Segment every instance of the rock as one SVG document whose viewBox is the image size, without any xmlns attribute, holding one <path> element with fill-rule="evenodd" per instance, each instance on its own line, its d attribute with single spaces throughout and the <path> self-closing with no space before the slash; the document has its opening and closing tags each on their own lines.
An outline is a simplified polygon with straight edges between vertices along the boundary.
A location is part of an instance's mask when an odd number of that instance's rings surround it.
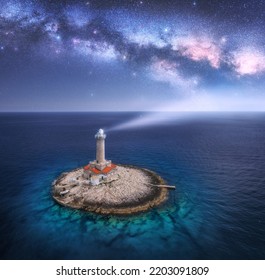
<svg viewBox="0 0 265 280">
<path fill-rule="evenodd" d="M 82 168 L 76 169 L 60 176 L 53 184 L 53 196 L 56 201 L 62 205 L 69 207 L 81 209 L 88 211 L 104 214 L 117 214 L 122 215 L 135 213 L 145 211 L 162 203 L 167 199 L 168 192 L 166 189 L 153 187 L 152 184 L 165 184 L 164 180 L 153 172 L 152 171 L 131 166 L 118 165 L 115 171 L 107 176 L 107 180 L 102 182 L 97 186 L 91 186 L 87 184 L 87 180 L 82 176 L 83 170 Z M 57 195 L 63 191 L 67 191 L 63 197 Z M 79 177 L 79 184 L 74 186 L 73 183 Z"/>
</svg>

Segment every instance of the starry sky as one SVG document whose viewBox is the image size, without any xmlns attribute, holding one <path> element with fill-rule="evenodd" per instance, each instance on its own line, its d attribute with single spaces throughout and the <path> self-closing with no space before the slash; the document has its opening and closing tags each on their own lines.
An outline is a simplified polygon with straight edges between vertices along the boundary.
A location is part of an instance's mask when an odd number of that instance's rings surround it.
<svg viewBox="0 0 265 280">
<path fill-rule="evenodd" d="M 182 111 L 265 111 L 265 0 L 238 1 L 176 0 L 117 0 L 63 1 L 39 0 L 33 1 L 23 0 L 0 0 L 0 111 L 141 111 L 145 110 Z"/>
</svg>

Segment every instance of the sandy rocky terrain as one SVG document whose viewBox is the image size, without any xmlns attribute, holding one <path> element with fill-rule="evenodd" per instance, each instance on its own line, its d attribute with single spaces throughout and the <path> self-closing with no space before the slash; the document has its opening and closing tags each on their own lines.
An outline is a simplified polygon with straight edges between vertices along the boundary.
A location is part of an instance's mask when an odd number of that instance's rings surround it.
<svg viewBox="0 0 265 280">
<path fill-rule="evenodd" d="M 83 210 L 105 214 L 133 214 L 133 213 L 145 211 L 164 202 L 167 197 L 167 189 L 152 186 L 156 184 L 162 184 L 164 183 L 163 179 L 154 173 L 148 170 L 129 166 L 123 166 L 119 165 L 115 171 L 108 175 L 106 179 L 97 186 L 93 186 L 89 185 L 87 180 L 82 177 L 83 169 L 81 168 L 62 174 L 53 184 L 53 196 L 56 201 L 62 205 Z"/>
</svg>

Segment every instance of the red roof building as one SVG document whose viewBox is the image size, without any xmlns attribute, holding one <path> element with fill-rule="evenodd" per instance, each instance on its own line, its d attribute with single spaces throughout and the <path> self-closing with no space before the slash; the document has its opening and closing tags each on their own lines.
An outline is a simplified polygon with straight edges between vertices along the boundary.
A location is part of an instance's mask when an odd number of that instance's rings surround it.
<svg viewBox="0 0 265 280">
<path fill-rule="evenodd" d="M 93 175 L 97 175 L 102 174 L 106 175 L 111 172 L 111 171 L 117 167 L 115 164 L 111 163 L 111 164 L 107 166 L 102 170 L 97 169 L 96 167 L 92 166 L 89 164 L 84 167 L 84 171 L 88 171 L 89 173 L 89 170 L 92 174 Z"/>
</svg>

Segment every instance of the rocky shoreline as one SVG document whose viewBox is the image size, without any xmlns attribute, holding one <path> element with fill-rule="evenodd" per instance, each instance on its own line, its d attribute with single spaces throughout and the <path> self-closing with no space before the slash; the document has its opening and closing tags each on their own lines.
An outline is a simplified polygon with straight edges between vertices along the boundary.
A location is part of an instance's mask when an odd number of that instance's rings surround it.
<svg viewBox="0 0 265 280">
<path fill-rule="evenodd" d="M 164 180 L 152 171 L 128 165 L 118 165 L 116 169 L 112 174 L 108 176 L 108 180 L 97 186 L 88 185 L 82 175 L 83 172 L 83 168 L 78 168 L 69 172 L 64 173 L 57 178 L 53 183 L 52 190 L 52 195 L 56 202 L 64 206 L 76 209 L 81 209 L 89 212 L 93 212 L 101 214 L 128 215 L 146 211 L 151 208 L 155 207 L 165 202 L 168 196 L 168 189 L 156 187 L 155 185 L 161 185 L 165 184 Z"/>
</svg>

